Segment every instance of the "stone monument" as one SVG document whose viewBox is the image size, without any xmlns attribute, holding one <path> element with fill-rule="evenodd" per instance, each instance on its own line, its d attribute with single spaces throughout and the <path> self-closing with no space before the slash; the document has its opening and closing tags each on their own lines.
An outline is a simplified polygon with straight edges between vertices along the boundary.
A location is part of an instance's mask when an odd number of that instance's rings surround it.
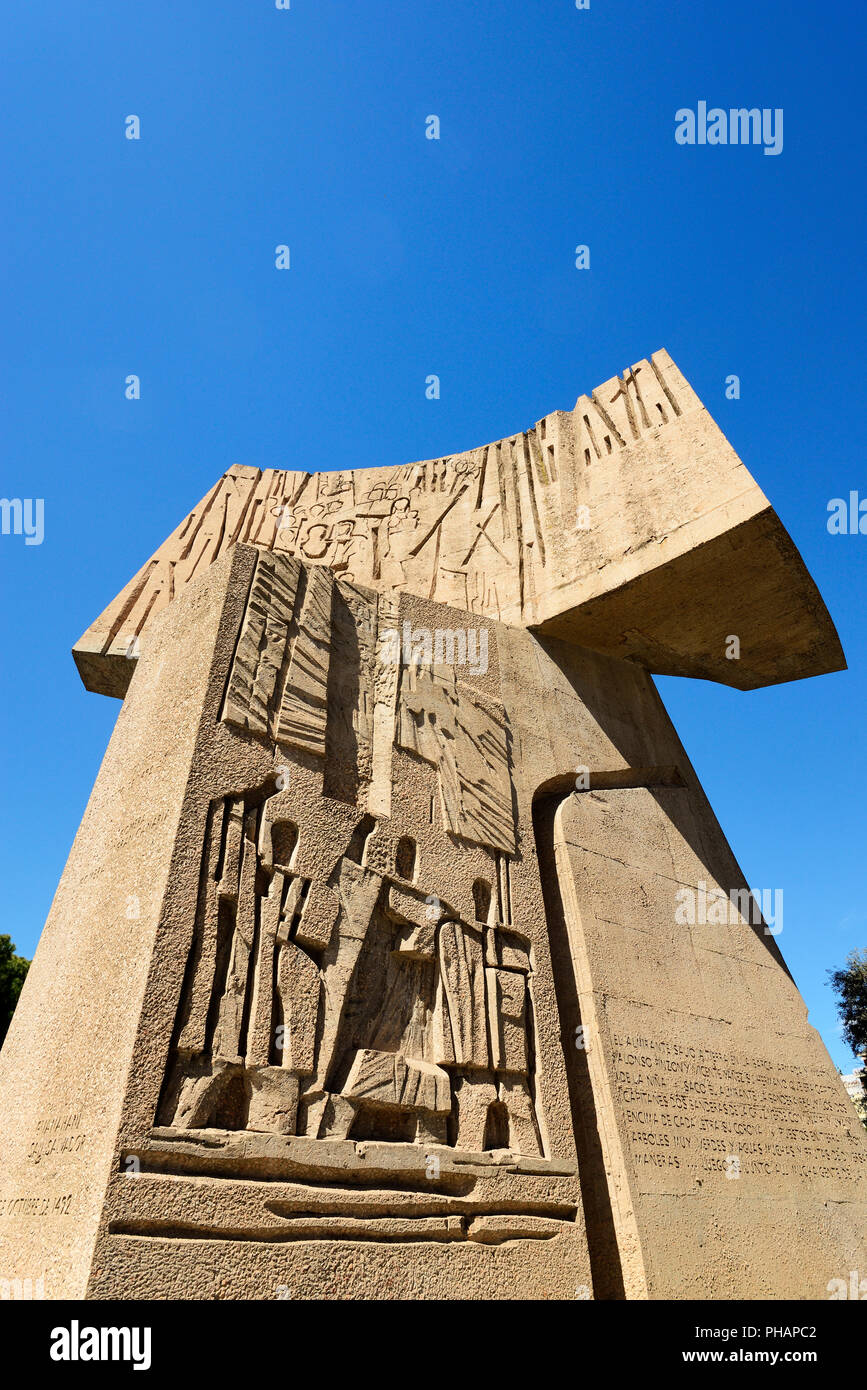
<svg viewBox="0 0 867 1390">
<path fill-rule="evenodd" d="M 844 668 L 841 645 L 819 594 L 776 514 L 664 350 L 522 433 L 464 453 L 402 467 L 299 472 L 232 467 L 80 639 L 73 652 L 86 688 L 124 700 L 0 1059 L 0 1278 L 40 1281 L 48 1298 L 827 1299 L 828 1282 L 867 1268 L 867 1138 L 779 953 L 773 914 L 761 916 L 655 690 L 652 673 L 700 677 L 747 689 Z"/>
</svg>

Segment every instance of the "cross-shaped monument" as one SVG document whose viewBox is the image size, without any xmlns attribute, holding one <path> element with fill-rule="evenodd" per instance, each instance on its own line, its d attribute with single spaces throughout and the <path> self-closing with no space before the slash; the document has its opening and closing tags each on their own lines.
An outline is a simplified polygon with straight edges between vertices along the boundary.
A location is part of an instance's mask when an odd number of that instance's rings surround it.
<svg viewBox="0 0 867 1390">
<path fill-rule="evenodd" d="M 655 690 L 653 673 L 701 677 L 746 690 L 845 668 L 840 642 L 817 589 L 775 512 L 667 353 L 661 350 L 528 429 L 480 448 L 407 466 L 321 471 L 325 448 L 305 472 L 231 467 L 83 635 L 73 652 L 86 687 L 124 701 L 0 1060 L 0 1276 L 44 1277 L 46 1296 L 95 1298 L 827 1298 L 828 1282 L 867 1267 L 867 1138 L 780 955 L 778 898 L 749 890 Z"/>
</svg>

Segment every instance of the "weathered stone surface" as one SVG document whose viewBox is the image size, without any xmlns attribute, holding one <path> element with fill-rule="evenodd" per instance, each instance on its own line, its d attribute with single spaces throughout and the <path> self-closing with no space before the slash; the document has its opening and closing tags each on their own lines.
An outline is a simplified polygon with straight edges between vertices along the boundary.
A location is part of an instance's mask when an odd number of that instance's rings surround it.
<svg viewBox="0 0 867 1390">
<path fill-rule="evenodd" d="M 665 353 L 656 355 L 533 431 L 467 455 L 402 470 L 258 478 L 233 470 L 89 635 L 76 657 L 88 683 L 127 694 L 0 1059 L 0 1273 L 44 1280 L 47 1297 L 352 1298 L 597 1298 L 826 1297 L 828 1282 L 866 1264 L 867 1140 L 763 921 L 752 919 L 746 886 L 643 665 L 753 685 L 840 664 L 831 622 L 769 508 Z M 729 663 L 712 643 L 744 621 L 744 657 Z M 576 538 L 567 522 L 584 503 L 597 510 L 596 532 Z M 719 915 L 683 916 L 689 898 L 732 905 Z"/>
<path fill-rule="evenodd" d="M 155 615 L 222 553 L 239 540 L 333 570 L 341 578 L 389 593 L 410 593 L 637 662 L 653 673 L 698 676 L 745 689 L 840 669 L 846 665 L 834 626 L 800 556 L 772 508 L 667 352 L 662 349 L 578 400 L 572 412 L 554 412 L 523 433 L 450 457 L 391 468 L 311 473 L 232 467 L 84 634 L 73 651 L 87 688 L 122 696 L 131 672 L 126 653 L 137 639 L 142 647 Z M 247 667 L 251 679 L 267 682 L 268 647 L 259 654 L 262 671 Z M 740 636 L 740 660 L 726 658 L 726 635 Z"/>
</svg>

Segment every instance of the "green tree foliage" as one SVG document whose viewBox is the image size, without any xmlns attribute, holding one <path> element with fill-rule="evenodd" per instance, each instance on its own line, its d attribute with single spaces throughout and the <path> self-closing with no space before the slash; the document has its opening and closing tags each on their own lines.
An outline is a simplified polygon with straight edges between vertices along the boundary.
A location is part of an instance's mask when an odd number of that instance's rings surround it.
<svg viewBox="0 0 867 1390">
<path fill-rule="evenodd" d="M 12 1018 L 13 1013 L 30 964 L 28 960 L 15 954 L 15 946 L 10 936 L 0 934 L 0 1044 L 4 1039 Z"/>
<path fill-rule="evenodd" d="M 843 1038 L 855 1054 L 862 1057 L 867 1053 L 867 948 L 860 950 L 854 950 L 849 954 L 845 968 L 828 972 L 830 983 L 837 997 L 837 1008 L 842 1024 Z"/>
</svg>

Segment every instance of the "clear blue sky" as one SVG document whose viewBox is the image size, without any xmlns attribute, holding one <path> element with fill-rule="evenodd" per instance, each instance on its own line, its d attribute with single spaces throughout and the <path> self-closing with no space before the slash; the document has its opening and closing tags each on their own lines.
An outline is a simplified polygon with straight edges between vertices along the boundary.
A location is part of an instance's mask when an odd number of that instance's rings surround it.
<svg viewBox="0 0 867 1390">
<path fill-rule="evenodd" d="M 663 697 L 752 887 L 785 890 L 782 948 L 838 1066 L 849 1069 L 824 972 L 867 941 L 865 894 L 865 537 L 827 534 L 828 499 L 867 487 L 864 366 L 864 7 L 733 0 L 723 6 L 596 0 L 583 12 L 571 0 L 295 1 L 283 12 L 270 0 L 82 0 L 3 5 L 2 15 L 2 292 L 3 496 L 46 499 L 44 544 L 2 535 L 3 926 L 31 955 L 120 706 L 83 690 L 68 650 L 87 625 L 229 464 L 326 469 L 394 464 L 461 450 L 523 428 L 662 345 L 671 352 L 776 507 L 817 580 L 842 637 L 850 672 L 746 694 L 699 681 L 660 680 Z M 713 105 L 784 108 L 784 151 L 774 158 L 753 147 L 678 147 L 674 139 L 676 109 Z M 290 244 L 292 270 L 274 269 L 276 244 Z M 574 269 L 575 245 L 591 246 L 590 271 Z M 124 379 L 141 376 L 141 400 L 125 400 Z M 424 139 L 427 115 L 441 117 L 441 140 Z M 740 376 L 741 400 L 725 400 L 724 379 Z M 425 377 L 441 376 L 441 399 L 425 399 Z M 140 116 L 141 140 L 124 138 L 127 115 Z"/>
</svg>

